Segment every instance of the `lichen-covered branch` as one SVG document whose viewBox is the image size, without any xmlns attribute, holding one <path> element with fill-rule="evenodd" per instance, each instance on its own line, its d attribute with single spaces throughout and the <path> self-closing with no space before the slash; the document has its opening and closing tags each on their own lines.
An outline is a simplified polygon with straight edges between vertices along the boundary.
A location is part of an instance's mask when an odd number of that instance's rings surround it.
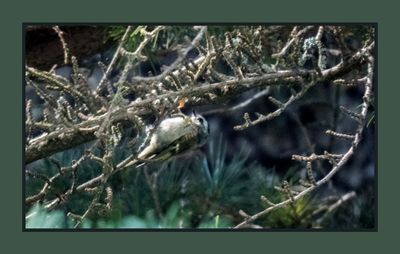
<svg viewBox="0 0 400 254">
<path fill-rule="evenodd" d="M 317 181 L 310 179 L 314 183 L 309 187 L 292 197 L 290 197 L 279 203 L 275 204 L 270 203 L 271 206 L 262 211 L 248 217 L 242 222 L 236 225 L 234 228 L 242 228 L 273 211 L 290 204 L 296 201 L 323 185 L 329 181 L 346 163 L 353 155 L 361 140 L 367 118 L 368 108 L 371 102 L 373 85 L 374 65 L 374 58 L 369 51 L 362 50 L 364 53 L 363 57 L 368 59 L 368 72 L 366 77 L 364 94 L 362 98 L 363 100 L 359 114 L 360 123 L 352 136 L 352 143 L 347 152 L 342 155 L 332 155 L 327 153 L 323 155 L 316 155 L 314 154 L 308 157 L 298 156 L 293 156 L 293 159 L 303 161 L 311 162 L 320 159 L 326 159 L 331 161 L 332 168 L 324 177 Z M 264 196 L 263 200 L 266 200 Z"/>
<path fill-rule="evenodd" d="M 178 98 L 189 98 L 188 105 L 199 105 L 208 103 L 212 103 L 216 99 L 210 98 L 209 94 L 219 94 L 222 96 L 230 96 L 239 94 L 257 87 L 264 87 L 276 85 L 295 85 L 312 76 L 317 76 L 317 72 L 313 70 L 309 71 L 305 70 L 291 70 L 286 71 L 279 71 L 255 77 L 246 78 L 241 80 L 236 79 L 195 87 L 185 87 L 179 91 L 170 92 L 156 97 L 165 107 L 170 108 L 177 107 L 173 102 Z M 105 118 L 107 114 L 103 114 L 98 116 L 92 117 L 88 120 L 78 124 L 72 129 L 68 129 L 57 130 L 46 135 L 32 139 L 30 143 L 26 148 L 26 158 L 25 162 L 29 163 L 36 160 L 83 143 L 95 139 L 94 133 Z M 348 62 L 344 62 L 331 69 L 323 71 L 321 76 L 318 76 L 317 82 L 328 81 L 332 79 L 337 75 L 343 74 L 348 71 L 357 64 L 361 64 L 363 60 L 362 55 L 373 49 L 373 43 L 351 57 Z M 113 112 L 112 119 L 117 122 L 129 119 L 129 114 L 140 115 L 149 114 L 149 109 L 154 102 L 154 99 L 146 99 L 137 102 L 133 102 L 126 106 Z M 265 116 L 254 123 L 269 120 L 270 117 Z M 290 103 L 299 97 L 292 97 Z"/>
<path fill-rule="evenodd" d="M 301 179 L 306 187 L 303 191 L 294 190 L 291 182 L 284 180 L 282 185 L 275 187 L 282 193 L 283 201 L 277 202 L 263 194 L 260 201 L 270 207 L 252 215 L 241 209 L 238 214 L 244 218 L 235 228 L 260 226 L 255 224 L 256 220 L 274 210 L 287 205 L 293 206 L 298 200 L 330 180 L 335 173 L 340 170 L 353 154 L 359 143 L 365 126 L 368 107 L 372 98 L 372 82 L 374 63 L 372 55 L 375 45 L 374 40 L 367 40 L 357 49 L 345 50 L 345 42 L 341 43 L 340 61 L 328 67 L 326 60 L 329 51 L 324 43 L 325 36 L 342 34 L 341 30 L 326 26 L 299 26 L 292 27 L 279 26 L 268 28 L 263 26 L 247 27 L 234 27 L 219 34 L 207 26 L 186 27 L 184 39 L 172 47 L 159 42 L 160 38 L 172 29 L 167 26 L 143 26 L 123 28 L 117 47 L 109 63 L 99 63 L 102 72 L 97 87 L 89 86 L 88 77 L 80 68 L 81 63 L 69 50 L 61 29 L 57 26 L 53 27 L 58 36 L 64 52 L 64 62 L 71 65 L 71 75 L 67 78 L 56 73 L 55 67 L 48 71 L 29 66 L 25 67 L 26 86 L 41 100 L 35 104 L 30 97 L 25 100 L 26 145 L 25 150 L 26 177 L 40 182 L 40 188 L 25 198 L 25 203 L 28 207 L 37 202 L 42 202 L 49 211 L 67 204 L 77 194 L 86 194 L 89 198 L 86 207 L 79 212 L 71 212 L 67 215 L 76 222 L 75 227 L 80 227 L 85 219 L 98 212 L 107 212 L 111 210 L 113 191 L 109 185 L 109 179 L 137 160 L 138 147 L 142 146 L 160 121 L 188 106 L 217 106 L 203 114 L 231 113 L 245 109 L 242 122 L 228 127 L 238 131 L 249 129 L 256 125 L 279 117 L 317 88 L 328 85 L 339 85 L 343 88 L 348 87 L 365 88 L 362 105 L 358 111 L 341 106 L 341 111 L 358 126 L 354 133 L 338 130 L 335 125 L 323 130 L 333 139 L 342 139 L 352 144 L 347 152 L 338 154 L 328 150 L 319 155 L 320 150 L 314 150 L 307 132 L 302 130 L 307 139 L 308 154 L 291 154 L 293 160 L 304 166 L 306 179 Z M 89 142 L 91 147 L 80 154 L 76 160 L 63 164 L 55 159 L 53 155 Z M 162 63 L 147 76 L 139 70 L 142 66 L 155 64 L 159 48 L 175 54 L 166 66 Z M 121 157 L 114 156 L 123 135 L 127 128 L 136 136 L 130 138 L 136 147 Z M 273 108 L 271 112 L 257 113 L 245 108 L 256 100 L 260 101 L 266 94 Z M 162 217 L 159 194 L 151 173 L 145 172 L 158 217 Z M 49 176 L 35 171 L 34 162 L 43 159 L 50 161 L 59 171 Z M 102 169 L 89 177 L 82 177 L 81 165 L 89 161 Z M 323 161 L 331 165 L 330 171 L 322 177 L 314 172 Z M 57 191 L 55 185 L 62 180 L 67 180 L 68 186 Z M 241 99 L 232 106 L 225 105 L 237 97 Z M 270 36 L 279 42 L 269 45 Z M 278 90 L 286 90 L 279 98 Z M 128 44 L 133 37 L 136 43 Z M 302 121 L 294 117 L 299 125 Z"/>
</svg>

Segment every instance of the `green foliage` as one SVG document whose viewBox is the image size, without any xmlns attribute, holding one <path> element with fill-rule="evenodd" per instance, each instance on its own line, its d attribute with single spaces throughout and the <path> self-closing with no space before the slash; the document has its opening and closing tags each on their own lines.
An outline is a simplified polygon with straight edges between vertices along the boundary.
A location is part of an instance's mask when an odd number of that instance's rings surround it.
<svg viewBox="0 0 400 254">
<path fill-rule="evenodd" d="M 146 216 L 143 219 L 133 215 L 127 216 L 115 222 L 111 221 L 101 220 L 92 226 L 99 228 L 180 228 L 188 226 L 188 221 L 186 216 L 180 214 L 179 207 L 177 204 L 173 204 L 166 212 L 163 218 L 158 218 L 152 210 L 147 212 Z"/>
<path fill-rule="evenodd" d="M 26 228 L 30 229 L 41 228 L 64 228 L 69 226 L 71 221 L 67 220 L 66 219 L 64 213 L 61 211 L 55 211 L 49 212 L 40 205 L 36 204 L 31 208 L 27 214 L 26 221 Z"/>
<path fill-rule="evenodd" d="M 112 209 L 105 213 L 93 212 L 83 221 L 82 228 L 223 228 L 232 227 L 244 219 L 237 214 L 240 209 L 251 215 L 268 207 L 259 200 L 262 194 L 276 204 L 288 198 L 273 187 L 280 186 L 283 179 L 287 180 L 291 186 L 298 182 L 300 169 L 292 167 L 282 178 L 275 173 L 274 169 L 268 170 L 260 166 L 255 162 L 250 162 L 244 148 L 232 158 L 228 158 L 227 151 L 227 143 L 221 138 L 210 140 L 206 154 L 192 154 L 189 160 L 178 158 L 162 164 L 154 164 L 146 167 L 119 173 L 110 179 L 110 185 L 113 191 Z M 308 228 L 313 226 L 312 212 L 319 207 L 318 198 L 311 196 L 306 196 L 291 205 L 275 210 L 259 219 L 254 223 L 267 228 Z M 67 207 L 62 210 L 48 212 L 38 205 L 33 206 L 28 213 L 27 228 L 71 228 L 74 224 L 72 220 L 65 215 L 69 212 L 76 214 L 83 214 L 91 199 L 89 194 L 80 193 L 71 196 Z M 60 154 L 55 156 L 62 164 L 79 157 L 79 152 L 72 150 L 66 153 Z M 101 170 L 90 164 L 83 164 L 81 170 L 85 178 L 98 174 Z M 54 174 L 57 170 L 54 164 L 44 160 L 41 165 L 40 172 Z M 126 156 L 129 152 L 123 145 L 116 150 L 115 157 Z M 156 187 L 153 192 L 143 170 L 153 179 Z M 59 183 L 60 191 L 68 185 L 68 180 Z M 330 216 L 322 225 L 330 225 Z M 158 212 L 156 202 L 161 210 Z"/>
<path fill-rule="evenodd" d="M 311 227 L 309 216 L 316 207 L 311 204 L 312 199 L 308 197 L 304 197 L 299 200 L 294 203 L 294 204 L 283 207 L 283 208 L 272 211 L 269 215 L 260 220 L 261 225 L 263 225 L 268 228 L 307 228 Z"/>
<path fill-rule="evenodd" d="M 150 44 L 150 49 L 154 51 L 156 49 L 167 49 L 172 48 L 181 43 L 185 42 L 185 38 L 192 37 L 196 35 L 197 31 L 192 28 L 192 26 L 167 26 L 164 30 L 160 31 L 158 35 L 154 38 L 153 44 Z M 133 31 L 129 36 L 125 46 L 127 50 L 134 50 L 139 45 L 143 38 L 140 32 L 141 29 L 152 30 L 146 26 L 137 26 L 133 27 Z M 113 42 L 117 42 L 121 39 L 125 32 L 126 28 L 125 26 L 109 26 L 107 29 L 107 40 Z M 218 37 L 222 37 L 225 32 L 233 30 L 233 27 L 227 26 L 208 26 L 208 32 L 210 36 L 214 35 Z"/>
<path fill-rule="evenodd" d="M 225 217 L 219 216 L 221 215 L 216 215 L 214 218 L 208 221 L 205 221 L 199 224 L 198 228 L 228 228 L 233 226 L 231 221 Z"/>
<path fill-rule="evenodd" d="M 228 160 L 226 152 L 227 145 L 222 138 L 210 141 L 207 155 L 193 156 L 188 160 L 175 159 L 161 165 L 155 164 L 145 168 L 123 172 L 110 179 L 110 184 L 113 190 L 114 196 L 111 210 L 105 214 L 91 213 L 84 227 L 106 228 L 111 227 L 154 227 L 158 228 L 181 227 L 210 227 L 214 228 L 232 226 L 239 209 L 258 203 L 257 197 L 266 189 L 267 182 L 261 183 L 262 178 L 252 176 L 256 174 L 266 176 L 265 169 L 247 161 L 247 156 L 242 149 L 233 159 Z M 80 193 L 71 196 L 66 210 L 57 212 L 57 218 L 69 212 L 76 214 L 82 214 L 86 209 L 91 197 L 89 194 Z M 78 181 L 81 182 L 102 172 L 96 163 L 84 163 L 77 168 L 80 174 Z M 63 167 L 81 155 L 86 147 L 69 151 L 53 156 Z M 162 212 L 161 217 L 157 214 L 154 197 L 143 170 L 147 170 L 150 177 L 157 173 L 156 191 Z M 58 171 L 57 166 L 48 160 L 43 160 L 36 164 L 35 170 L 47 175 L 53 175 Z M 55 197 L 56 193 L 62 193 L 70 183 L 68 178 L 59 181 L 59 186 L 48 199 Z M 28 193 L 34 193 L 40 190 L 40 184 L 36 183 L 31 186 L 32 181 L 27 181 Z M 115 158 L 129 154 L 129 150 L 123 145 L 115 153 Z M 41 211 L 42 216 L 51 216 Z M 63 223 L 63 227 L 69 226 Z"/>
<path fill-rule="evenodd" d="M 212 140 L 210 143 L 207 159 L 205 158 L 199 162 L 198 166 L 201 170 L 204 179 L 202 188 L 204 188 L 209 196 L 218 199 L 225 200 L 229 197 L 232 198 L 240 193 L 240 192 L 244 187 L 239 180 L 245 171 L 245 163 L 247 159 L 247 156 L 243 154 L 243 151 L 239 151 L 238 155 L 229 162 L 226 161 L 226 152 L 227 144 L 223 141 L 221 136 L 219 141 L 214 144 Z"/>
<path fill-rule="evenodd" d="M 357 26 L 349 26 L 344 28 L 345 33 L 346 37 L 350 37 L 354 36 L 354 37 L 362 40 L 363 41 L 371 40 L 371 38 L 374 38 L 374 34 L 375 32 L 373 27 L 369 26 L 364 26 L 361 25 Z"/>
<path fill-rule="evenodd" d="M 124 45 L 127 50 L 134 50 L 140 43 L 143 37 L 141 36 L 140 31 L 142 29 L 146 27 L 142 26 L 136 26 L 138 27 L 134 27 L 133 31 L 129 36 L 125 45 Z M 125 26 L 111 26 L 107 28 L 107 32 L 108 36 L 107 40 L 113 41 L 114 42 L 118 42 L 123 36 L 125 32 L 126 28 Z"/>
<path fill-rule="evenodd" d="M 59 173 L 60 167 L 67 167 L 71 166 L 73 162 L 77 160 L 81 157 L 85 150 L 91 147 L 92 143 L 89 143 L 82 146 L 58 153 L 49 158 L 43 159 L 33 163 L 28 171 L 45 176 L 53 176 Z M 101 172 L 101 168 L 98 163 L 90 160 L 84 160 L 78 167 L 77 182 L 80 183 L 88 180 L 100 174 Z M 68 190 L 72 180 L 71 173 L 70 171 L 53 181 L 52 186 L 47 195 L 47 201 L 57 197 Z M 83 213 L 91 197 L 88 195 L 83 194 L 81 195 L 73 195 L 69 201 L 69 206 L 74 208 L 74 213 Z M 42 189 L 44 182 L 43 180 L 32 177 L 26 177 L 26 197 L 37 193 Z"/>
</svg>

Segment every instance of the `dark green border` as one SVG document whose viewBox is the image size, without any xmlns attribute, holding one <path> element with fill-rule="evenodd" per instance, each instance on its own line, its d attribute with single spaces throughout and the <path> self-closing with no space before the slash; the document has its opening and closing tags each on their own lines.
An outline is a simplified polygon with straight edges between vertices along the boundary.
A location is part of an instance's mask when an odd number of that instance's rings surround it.
<svg viewBox="0 0 400 254">
<path fill-rule="evenodd" d="M 398 28 L 397 23 L 398 7 L 382 2 L 368 3 L 364 1 L 353 2 L 338 0 L 325 3 L 321 1 L 287 1 L 263 2 L 255 0 L 246 0 L 239 5 L 230 1 L 225 2 L 205 0 L 195 3 L 159 0 L 124 3 L 118 0 L 105 4 L 100 1 L 72 1 L 58 2 L 45 0 L 39 1 L 14 2 L 0 8 L 1 30 L 1 96 L 1 156 L 2 160 L 1 191 L 1 251 L 53 253 L 95 252 L 99 253 L 120 252 L 163 252 L 178 252 L 193 253 L 215 252 L 232 253 L 261 252 L 309 252 L 337 253 L 338 251 L 364 253 L 374 253 L 394 249 L 399 227 L 398 210 L 397 183 L 400 178 L 397 160 L 398 142 L 394 135 L 399 128 L 397 105 L 400 85 L 396 76 L 398 72 Z M 378 154 L 379 184 L 379 201 L 378 232 L 338 233 L 283 233 L 279 232 L 263 233 L 210 233 L 171 232 L 80 233 L 22 232 L 21 208 L 22 146 L 22 124 L 21 119 L 22 91 L 21 87 L 22 79 L 21 67 L 22 51 L 22 22 L 129 22 L 304 22 L 378 22 L 379 28 L 379 106 Z"/>
</svg>

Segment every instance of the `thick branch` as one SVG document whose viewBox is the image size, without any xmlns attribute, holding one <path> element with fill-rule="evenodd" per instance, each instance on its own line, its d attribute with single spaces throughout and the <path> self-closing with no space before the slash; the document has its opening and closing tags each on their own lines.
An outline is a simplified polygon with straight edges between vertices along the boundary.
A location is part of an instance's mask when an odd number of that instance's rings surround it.
<svg viewBox="0 0 400 254">
<path fill-rule="evenodd" d="M 195 87 L 186 87 L 178 91 L 166 93 L 156 98 L 161 101 L 173 101 L 177 98 L 188 98 L 197 97 L 188 101 L 187 105 L 198 105 L 216 101 L 216 98 L 210 98 L 209 94 L 212 93 L 222 95 L 217 97 L 225 98 L 231 95 L 237 95 L 257 87 L 265 87 L 275 85 L 292 85 L 297 83 L 304 79 L 308 79 L 319 74 L 313 70 L 289 70 L 266 74 L 257 77 L 245 78 L 241 80 L 234 79 L 226 81 Z M 103 114 L 92 118 L 79 124 L 73 128 L 64 128 L 42 136 L 32 139 L 26 149 L 26 158 L 25 163 L 29 163 L 36 160 L 47 157 L 55 153 L 71 148 L 75 146 L 95 139 L 94 133 L 98 128 L 100 123 L 104 120 L 107 114 Z M 362 63 L 363 57 L 365 53 L 373 49 L 374 45 L 372 42 L 371 45 L 363 49 L 354 55 L 347 61 L 343 62 L 332 68 L 322 72 L 318 81 L 327 81 L 351 71 L 354 66 Z M 128 120 L 128 114 L 141 115 L 150 113 L 150 108 L 154 101 L 154 98 L 149 98 L 142 101 L 129 103 L 129 105 L 113 112 L 113 121 L 117 121 Z"/>
</svg>

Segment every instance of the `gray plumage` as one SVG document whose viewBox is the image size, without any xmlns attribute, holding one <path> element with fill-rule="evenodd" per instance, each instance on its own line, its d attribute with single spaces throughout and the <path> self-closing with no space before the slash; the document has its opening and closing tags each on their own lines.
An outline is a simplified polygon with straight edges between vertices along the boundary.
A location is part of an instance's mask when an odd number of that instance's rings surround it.
<svg viewBox="0 0 400 254">
<path fill-rule="evenodd" d="M 133 165 L 140 166 L 139 163 L 158 161 L 164 161 L 174 156 L 202 145 L 206 143 L 209 133 L 209 127 L 207 122 L 202 116 L 194 114 L 190 116 L 179 114 L 179 115 L 163 120 L 156 128 L 152 135 L 148 144 L 137 156 L 137 160 L 132 161 L 123 168 L 128 167 Z"/>
</svg>

